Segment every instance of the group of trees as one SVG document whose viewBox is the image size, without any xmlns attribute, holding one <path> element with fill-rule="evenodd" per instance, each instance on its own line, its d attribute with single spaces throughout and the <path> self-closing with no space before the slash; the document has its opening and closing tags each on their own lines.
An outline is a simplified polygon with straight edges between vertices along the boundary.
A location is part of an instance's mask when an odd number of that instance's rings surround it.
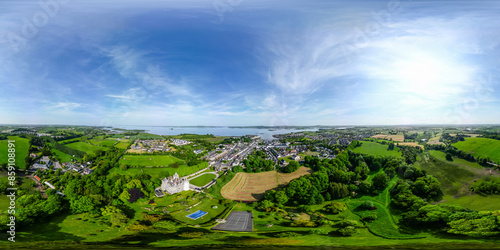
<svg viewBox="0 0 500 250">
<path fill-rule="evenodd" d="M 492 236 L 500 234 L 500 223 L 497 218 L 499 213 L 486 211 L 478 212 L 456 205 L 440 204 L 436 205 L 422 204 L 422 205 L 403 213 L 401 222 L 412 227 L 427 228 L 442 229 L 451 234 L 455 234 L 476 237 Z"/>
<path fill-rule="evenodd" d="M 241 162 L 245 165 L 245 171 L 249 173 L 255 172 L 268 171 L 274 170 L 275 164 L 272 160 L 266 159 L 267 156 L 265 152 L 258 150 L 260 151 L 256 151 L 250 155 L 245 159 Z"/>
<path fill-rule="evenodd" d="M 493 180 L 488 180 L 480 181 L 474 184 L 470 187 L 471 191 L 476 192 L 474 193 L 494 194 L 500 194 L 500 179 L 491 179 Z"/>
</svg>

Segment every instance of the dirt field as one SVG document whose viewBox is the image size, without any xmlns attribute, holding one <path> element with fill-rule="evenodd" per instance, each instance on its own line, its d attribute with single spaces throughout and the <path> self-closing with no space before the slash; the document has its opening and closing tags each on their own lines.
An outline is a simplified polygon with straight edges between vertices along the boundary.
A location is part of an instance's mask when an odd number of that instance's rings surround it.
<svg viewBox="0 0 500 250">
<path fill-rule="evenodd" d="M 396 142 L 404 142 L 404 135 L 389 135 L 380 134 L 372 136 L 372 138 L 383 139 L 389 140 L 391 139 Z"/>
<path fill-rule="evenodd" d="M 276 188 L 281 184 L 286 184 L 294 179 L 312 172 L 309 168 L 301 167 L 296 171 L 288 174 L 278 173 L 275 171 L 271 171 L 259 173 L 247 173 L 241 172 L 236 174 L 234 178 L 221 189 L 221 195 L 227 199 L 243 201 L 256 201 L 262 198 L 266 191 Z"/>
<path fill-rule="evenodd" d="M 419 147 L 423 149 L 425 147 L 422 145 L 417 144 L 419 143 L 413 142 L 401 142 L 397 144 L 404 146 L 408 146 Z"/>
</svg>

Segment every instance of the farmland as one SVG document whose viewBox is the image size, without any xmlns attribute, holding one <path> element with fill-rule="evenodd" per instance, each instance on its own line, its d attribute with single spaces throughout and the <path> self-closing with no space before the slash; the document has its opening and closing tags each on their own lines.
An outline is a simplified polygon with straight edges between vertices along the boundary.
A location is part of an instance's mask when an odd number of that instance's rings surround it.
<svg viewBox="0 0 500 250">
<path fill-rule="evenodd" d="M 485 138 L 465 138 L 465 141 L 461 141 L 453 144 L 456 148 L 467 152 L 477 157 L 489 157 L 496 162 L 500 162 L 500 140 L 497 140 Z"/>
<path fill-rule="evenodd" d="M 423 149 L 425 147 L 422 145 L 417 144 L 419 143 L 413 142 L 402 142 L 398 143 L 398 145 L 403 146 L 407 146 L 418 147 Z"/>
<path fill-rule="evenodd" d="M 88 154 L 91 154 L 98 150 L 107 150 L 107 148 L 98 146 L 92 145 L 88 143 L 82 142 L 74 142 L 72 143 L 64 145 L 73 149 L 85 152 Z"/>
<path fill-rule="evenodd" d="M 120 160 L 120 164 L 125 164 L 131 166 L 137 166 L 142 167 L 151 166 L 155 167 L 156 166 L 168 166 L 173 163 L 177 162 L 179 163 L 183 162 L 183 161 L 173 156 L 167 155 L 124 155 Z"/>
<path fill-rule="evenodd" d="M 361 146 L 354 149 L 353 151 L 357 153 L 367 154 L 372 155 L 378 155 L 389 156 L 400 157 L 401 155 L 402 154 L 398 151 L 400 150 L 396 148 L 393 150 L 388 150 L 389 146 L 374 142 L 363 141 Z"/>
<path fill-rule="evenodd" d="M 308 174 L 312 171 L 308 168 L 304 167 L 300 167 L 296 172 L 284 174 L 272 171 L 257 173 L 245 173 L 241 172 L 236 174 L 234 178 L 222 188 L 221 193 L 223 197 L 233 200 L 250 201 L 256 201 L 262 198 L 265 192 L 275 188 L 279 185 L 286 184 L 290 181 L 301 176 Z"/>
<path fill-rule="evenodd" d="M 8 154 L 6 153 L 8 149 L 8 140 L 14 140 L 15 140 L 15 159 L 16 165 L 23 169 L 26 167 L 25 160 L 29 153 L 29 140 L 27 139 L 16 136 L 9 136 L 7 140 L 1 140 L 0 143 L 0 164 L 7 163 L 8 159 Z"/>
<path fill-rule="evenodd" d="M 404 135 L 391 135 L 380 134 L 372 136 L 372 138 L 383 139 L 387 140 L 391 140 L 395 142 L 404 142 Z"/>
</svg>

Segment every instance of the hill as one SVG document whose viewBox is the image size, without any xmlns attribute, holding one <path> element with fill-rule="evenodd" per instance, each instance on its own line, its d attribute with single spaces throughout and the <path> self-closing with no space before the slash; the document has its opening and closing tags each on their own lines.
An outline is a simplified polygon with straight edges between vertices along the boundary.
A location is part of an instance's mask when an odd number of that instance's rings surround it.
<svg viewBox="0 0 500 250">
<path fill-rule="evenodd" d="M 487 138 L 466 138 L 465 141 L 461 141 L 453 144 L 452 145 L 459 149 L 467 152 L 477 157 L 490 157 L 490 159 L 496 162 L 500 162 L 500 140 L 491 139 Z"/>
</svg>

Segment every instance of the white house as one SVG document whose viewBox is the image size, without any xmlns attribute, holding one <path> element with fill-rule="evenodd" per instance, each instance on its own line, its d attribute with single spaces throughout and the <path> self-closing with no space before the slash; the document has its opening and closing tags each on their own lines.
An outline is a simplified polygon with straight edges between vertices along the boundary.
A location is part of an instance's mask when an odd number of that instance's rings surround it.
<svg viewBox="0 0 500 250">
<path fill-rule="evenodd" d="M 166 178 L 163 179 L 162 182 L 160 189 L 167 192 L 171 194 L 179 193 L 180 192 L 189 190 L 189 181 L 186 177 L 180 178 L 178 174 L 176 172 L 173 176 Z"/>
</svg>

